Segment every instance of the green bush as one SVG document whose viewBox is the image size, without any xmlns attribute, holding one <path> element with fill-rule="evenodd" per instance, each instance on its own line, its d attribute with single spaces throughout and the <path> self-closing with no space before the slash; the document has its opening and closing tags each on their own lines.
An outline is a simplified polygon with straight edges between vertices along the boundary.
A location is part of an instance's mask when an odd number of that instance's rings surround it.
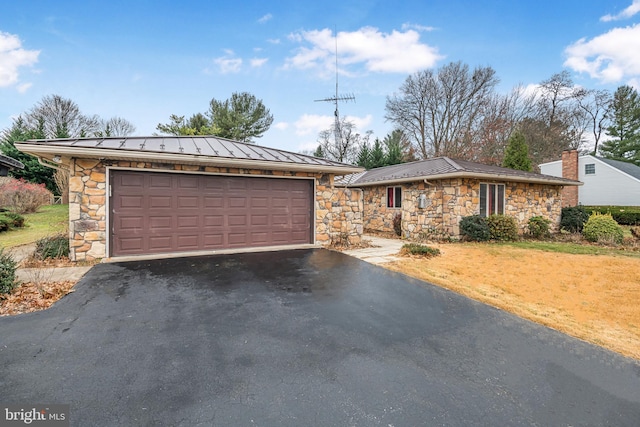
<svg viewBox="0 0 640 427">
<path fill-rule="evenodd" d="M 408 253 L 414 255 L 422 255 L 428 258 L 434 257 L 440 255 L 441 253 L 439 249 L 416 243 L 403 244 L 401 251 L 404 253 Z"/>
<path fill-rule="evenodd" d="M 515 218 L 505 215 L 490 215 L 487 219 L 487 224 L 490 231 L 490 239 L 501 241 L 513 241 L 518 239 L 518 233 L 517 224 Z"/>
<path fill-rule="evenodd" d="M 613 218 L 610 214 L 603 214 L 595 213 L 590 216 L 583 229 L 582 233 L 585 239 L 592 242 L 607 243 L 614 243 L 618 244 L 622 242 L 623 238 L 623 230 Z"/>
<path fill-rule="evenodd" d="M 532 237 L 537 238 L 541 238 L 549 235 L 549 226 L 551 223 L 551 221 L 541 216 L 534 216 L 529 219 L 528 224 L 529 233 Z"/>
<path fill-rule="evenodd" d="M 561 220 L 560 224 L 561 230 L 563 230 L 575 233 L 577 232 L 581 232 L 585 224 L 589 218 L 589 214 L 586 209 L 582 206 L 577 206 L 571 207 L 562 208 L 561 215 Z"/>
<path fill-rule="evenodd" d="M 24 227 L 25 220 L 23 216 L 17 213 L 11 212 L 3 212 L 1 213 L 0 214 L 0 220 L 5 220 L 9 223 L 9 227 L 20 228 Z"/>
<path fill-rule="evenodd" d="M 592 213 L 611 214 L 614 220 L 621 225 L 640 225 L 640 207 L 616 206 L 585 206 L 586 211 L 592 214 Z"/>
<path fill-rule="evenodd" d="M 35 257 L 39 259 L 44 259 L 65 257 L 69 257 L 69 240 L 68 236 L 61 234 L 56 236 L 46 237 L 41 239 L 36 242 L 36 248 L 34 254 Z"/>
<path fill-rule="evenodd" d="M 0 294 L 6 294 L 12 291 L 19 283 L 16 278 L 15 274 L 17 267 L 17 263 L 10 254 L 4 253 L 4 249 L 0 247 Z"/>
<path fill-rule="evenodd" d="M 478 215 L 473 215 L 471 216 L 463 217 L 460 222 L 460 232 L 463 237 L 469 240 L 476 241 L 486 241 L 490 239 L 491 235 L 489 227 L 485 218 Z"/>
<path fill-rule="evenodd" d="M 397 236 L 402 236 L 402 228 L 401 226 L 402 216 L 399 212 L 394 216 L 393 221 L 393 225 L 394 231 Z"/>
<path fill-rule="evenodd" d="M 7 217 L 0 216 L 0 232 L 3 232 L 9 230 L 10 226 L 10 223 Z"/>
</svg>

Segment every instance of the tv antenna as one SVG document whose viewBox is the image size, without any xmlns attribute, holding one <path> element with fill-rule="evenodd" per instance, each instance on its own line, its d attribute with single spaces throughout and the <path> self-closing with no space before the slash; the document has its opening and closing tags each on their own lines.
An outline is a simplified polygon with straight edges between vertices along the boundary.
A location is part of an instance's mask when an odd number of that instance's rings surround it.
<svg viewBox="0 0 640 427">
<path fill-rule="evenodd" d="M 338 85 L 339 81 L 338 74 L 338 34 L 336 28 L 335 33 L 335 78 L 336 82 L 335 87 L 335 95 L 333 96 L 322 99 L 314 100 L 314 102 L 333 102 L 335 106 L 334 115 L 334 133 L 336 144 L 341 146 L 342 139 L 342 135 L 340 127 L 339 109 L 338 105 L 340 101 L 348 102 L 349 101 L 355 101 L 355 97 L 353 94 L 339 95 Z"/>
</svg>

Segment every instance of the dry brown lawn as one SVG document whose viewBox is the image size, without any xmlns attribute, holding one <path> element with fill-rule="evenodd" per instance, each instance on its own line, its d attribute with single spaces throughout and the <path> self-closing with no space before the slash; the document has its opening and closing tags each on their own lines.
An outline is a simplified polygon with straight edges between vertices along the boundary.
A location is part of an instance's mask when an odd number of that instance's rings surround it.
<svg viewBox="0 0 640 427">
<path fill-rule="evenodd" d="M 610 255 L 578 255 L 517 248 L 504 245 L 480 244 L 440 244 L 441 256 L 429 259 L 413 257 L 385 265 L 385 267 L 419 278 L 584 340 L 607 348 L 633 358 L 640 359 L 640 258 Z"/>
</svg>

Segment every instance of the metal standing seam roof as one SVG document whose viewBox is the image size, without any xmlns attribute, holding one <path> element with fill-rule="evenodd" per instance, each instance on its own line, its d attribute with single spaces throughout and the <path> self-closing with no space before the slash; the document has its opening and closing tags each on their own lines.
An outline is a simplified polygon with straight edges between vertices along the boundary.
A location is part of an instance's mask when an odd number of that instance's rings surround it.
<svg viewBox="0 0 640 427">
<path fill-rule="evenodd" d="M 196 158 L 202 163 L 206 163 L 208 159 L 255 162 L 315 167 L 345 169 L 345 172 L 352 172 L 363 171 L 359 167 L 312 156 L 211 136 L 154 136 L 146 137 L 73 138 L 65 139 L 31 140 L 15 144 L 19 149 L 32 154 L 55 153 L 72 157 L 77 157 L 90 155 L 107 158 L 119 158 L 125 153 L 129 153 L 129 158 L 133 152 L 142 159 L 151 156 L 158 161 L 173 162 L 183 161 L 187 158 Z"/>
<path fill-rule="evenodd" d="M 341 182 L 345 185 L 354 187 L 406 182 L 410 182 L 422 179 L 441 179 L 459 177 L 475 177 L 489 179 L 496 179 L 525 182 L 547 183 L 557 185 L 582 185 L 582 182 L 552 176 L 471 162 L 460 160 L 453 160 L 447 157 L 438 157 L 419 161 L 394 165 L 370 170 L 358 175 L 356 179 L 350 179 Z"/>
<path fill-rule="evenodd" d="M 7 156 L 0 154 L 0 166 L 4 166 L 9 168 L 18 169 L 24 169 L 24 164 L 17 160 Z"/>
</svg>

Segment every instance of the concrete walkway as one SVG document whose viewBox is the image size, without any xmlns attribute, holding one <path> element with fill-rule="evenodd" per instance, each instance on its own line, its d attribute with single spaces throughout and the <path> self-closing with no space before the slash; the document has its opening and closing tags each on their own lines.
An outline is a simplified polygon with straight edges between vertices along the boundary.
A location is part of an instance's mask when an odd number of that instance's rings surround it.
<svg viewBox="0 0 640 427">
<path fill-rule="evenodd" d="M 54 267 L 32 268 L 18 268 L 16 271 L 16 278 L 22 282 L 41 282 L 43 283 L 69 281 L 79 281 L 93 266 L 72 266 L 70 267 Z M 35 250 L 35 244 L 28 244 L 9 249 L 6 251 L 12 255 L 14 260 L 19 263 L 32 255 Z"/>
<path fill-rule="evenodd" d="M 391 239 L 368 235 L 364 235 L 362 239 L 366 242 L 370 242 L 371 246 L 366 248 L 353 249 L 341 251 L 346 254 L 376 265 L 395 261 L 399 259 L 398 253 L 406 242 L 399 239 Z"/>
</svg>

